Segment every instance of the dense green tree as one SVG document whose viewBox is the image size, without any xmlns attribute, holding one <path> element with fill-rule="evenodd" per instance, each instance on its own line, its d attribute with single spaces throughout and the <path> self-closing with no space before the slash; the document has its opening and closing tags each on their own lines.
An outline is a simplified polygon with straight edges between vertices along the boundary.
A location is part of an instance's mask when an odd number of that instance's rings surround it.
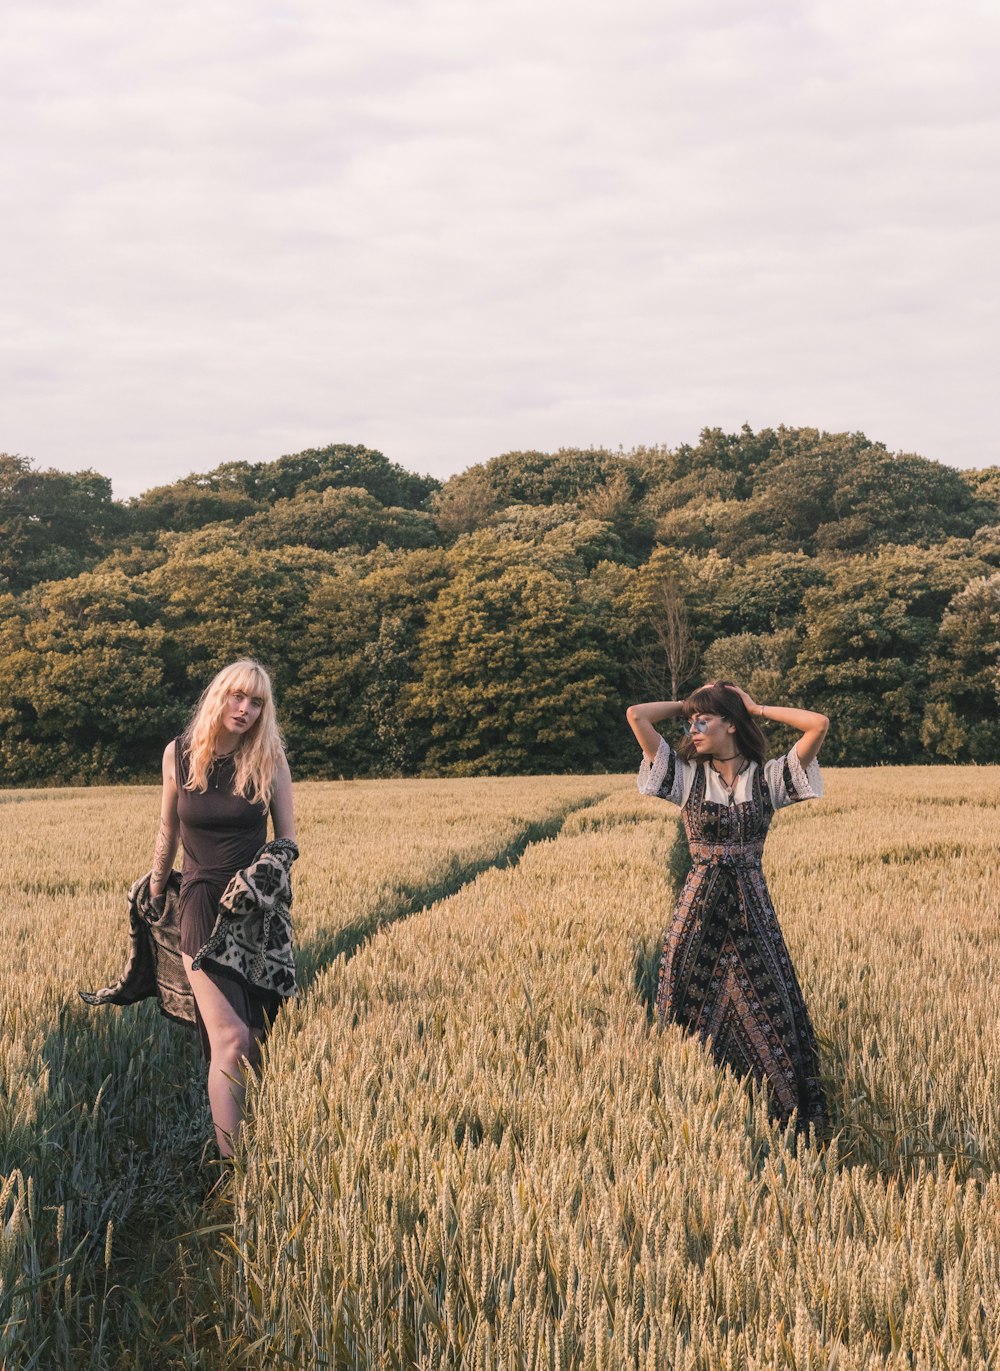
<svg viewBox="0 0 1000 1371">
<path fill-rule="evenodd" d="M 746 632 L 716 639 L 703 655 L 702 663 L 704 679 L 732 680 L 739 684 L 761 703 L 780 702 L 786 698 L 788 679 L 795 664 L 799 645 L 799 637 L 795 629 L 783 629 L 768 633 Z"/>
<path fill-rule="evenodd" d="M 733 547 L 732 531 L 743 517 L 744 501 L 698 498 L 669 511 L 658 520 L 656 526 L 656 539 L 658 543 L 680 549 L 708 553 L 724 547 L 729 554 Z M 744 551 L 741 545 L 737 550 L 737 556 Z"/>
<path fill-rule="evenodd" d="M 966 760 L 996 764 L 1000 758 L 1000 572 L 972 580 L 951 599 L 941 620 L 930 662 L 930 697 L 924 713 L 921 731 L 922 742 L 933 752 L 950 761 Z"/>
<path fill-rule="evenodd" d="M 1000 524 L 980 526 L 969 541 L 972 553 L 989 566 L 1000 567 Z"/>
<path fill-rule="evenodd" d="M 832 728 L 825 753 L 829 760 L 860 766 L 880 761 L 910 762 L 922 756 L 921 730 L 930 684 L 930 657 L 947 603 L 973 572 L 983 569 L 974 559 L 940 558 L 918 548 L 890 548 L 879 554 L 853 558 L 831 569 L 825 584 L 811 588 L 805 595 L 806 631 L 804 641 L 788 683 L 793 702 L 822 710 L 831 716 Z"/>
<path fill-rule="evenodd" d="M 18 602 L 9 596 L 0 598 L 0 769 L 5 785 L 38 780 L 77 781 L 120 778 L 155 771 L 165 738 L 182 717 L 163 672 L 164 629 L 157 622 L 159 606 L 154 598 L 120 573 L 84 574 L 73 579 L 35 588 Z"/>
<path fill-rule="evenodd" d="M 826 578 L 826 570 L 822 563 L 801 553 L 764 553 L 733 564 L 730 576 L 715 578 L 712 589 L 712 604 L 718 619 L 719 633 L 733 635 L 746 634 L 765 635 L 794 628 L 801 623 L 805 594 L 810 588 L 823 584 Z"/>
<path fill-rule="evenodd" d="M 400 774 L 421 769 L 428 739 L 419 721 L 408 716 L 403 704 L 404 693 L 421 667 L 416 645 L 435 598 L 448 579 L 443 551 L 435 549 L 402 553 L 381 552 L 365 558 L 342 559 L 315 582 L 305 606 L 301 669 L 285 697 L 290 736 L 296 739 L 296 755 L 306 767 L 333 774 Z"/>
<path fill-rule="evenodd" d="M 313 586 L 336 564 L 335 555 L 297 546 L 277 551 L 230 546 L 213 551 L 173 558 L 141 579 L 160 604 L 159 621 L 164 630 L 164 667 L 172 692 L 190 706 L 213 674 L 230 661 L 249 654 L 270 668 L 278 697 L 299 675 L 306 627 L 305 612 Z"/>
<path fill-rule="evenodd" d="M 995 524 L 1000 522 L 1000 465 L 986 468 L 962 470 L 959 474 L 969 487 L 982 510 L 982 522 Z"/>
<path fill-rule="evenodd" d="M 660 471 L 647 460 L 644 476 L 649 488 L 648 507 L 658 516 L 657 537 L 663 542 L 699 551 L 713 549 L 737 559 L 776 551 L 801 553 L 869 551 L 885 543 L 929 545 L 951 536 L 967 537 L 992 514 L 988 500 L 978 497 L 963 475 L 946 466 L 909 455 L 894 455 L 862 434 L 835 434 L 784 427 L 755 434 L 746 427 L 739 435 L 725 435 L 716 429 L 704 432 L 698 448 L 684 448 L 663 458 Z"/>
<path fill-rule="evenodd" d="M 176 530 L 187 531 L 221 520 L 239 520 L 307 492 L 322 492 L 328 489 L 352 488 L 364 490 L 382 505 L 412 510 L 423 508 L 441 484 L 433 478 L 417 475 L 388 460 L 382 453 L 360 446 L 336 444 L 320 449 L 312 449 L 267 463 L 229 462 L 206 473 L 192 474 L 171 484 L 151 489 L 128 504 L 132 527 L 138 531 Z"/>
<path fill-rule="evenodd" d="M 432 498 L 431 503 L 436 525 L 443 540 L 449 542 L 462 535 L 473 532 L 489 524 L 500 506 L 501 502 L 484 468 L 477 466 L 466 470 L 449 479 Z"/>
<path fill-rule="evenodd" d="M 774 550 L 799 550 L 811 553 L 816 552 L 816 531 L 833 516 L 841 516 L 848 511 L 836 508 L 835 499 L 839 483 L 874 446 L 863 434 L 830 434 L 812 430 L 779 430 L 773 451 L 755 472 L 751 497 L 726 528 L 719 528 L 718 550 L 735 556 Z"/>
<path fill-rule="evenodd" d="M 382 544 L 390 548 L 413 548 L 434 546 L 440 539 L 433 517 L 427 512 L 383 505 L 367 491 L 358 487 L 329 487 L 321 492 L 308 490 L 286 499 L 242 522 L 239 526 L 239 539 L 248 546 L 278 549 L 296 545 L 334 551 L 345 547 L 367 552 Z"/>
<path fill-rule="evenodd" d="M 527 558 L 564 576 L 581 577 L 603 560 L 622 560 L 624 554 L 620 540 L 609 523 L 586 517 L 573 505 L 557 504 L 549 506 L 518 505 L 510 507 L 497 516 L 489 532 L 473 534 L 462 543 L 465 550 L 457 556 L 474 555 L 472 549 L 487 548 L 498 539 L 521 544 Z"/>
<path fill-rule="evenodd" d="M 352 487 L 365 489 L 384 506 L 422 510 L 442 484 L 434 478 L 414 473 L 389 460 L 381 452 L 359 445 L 333 444 L 283 457 L 274 462 L 256 464 L 250 467 L 247 491 L 259 504 L 268 505 L 306 491 L 322 491 L 329 488 Z M 231 468 L 221 467 L 219 472 L 228 472 Z"/>
<path fill-rule="evenodd" d="M 615 669 L 573 583 L 538 565 L 518 542 L 497 540 L 490 547 L 463 547 L 450 553 L 452 576 L 434 603 L 418 645 L 419 677 L 408 693 L 408 713 L 428 729 L 431 741 L 425 758 L 428 769 L 458 775 L 486 774 L 499 769 L 511 772 L 588 770 L 604 764 L 607 737 L 621 727 L 620 705 L 608 683 Z"/>
<path fill-rule="evenodd" d="M 614 476 L 579 498 L 577 503 L 583 516 L 607 524 L 614 533 L 620 545 L 623 557 L 636 565 L 649 557 L 654 541 L 655 523 L 641 488 L 627 470 L 619 470 Z"/>
<path fill-rule="evenodd" d="M 638 485 L 638 478 L 633 468 L 622 456 L 603 449 L 561 448 L 555 454 L 535 451 L 505 453 L 487 461 L 483 469 L 499 507 L 516 504 L 535 505 L 565 504 L 605 486 L 619 474 Z"/>
<path fill-rule="evenodd" d="M 735 555 L 772 550 L 815 552 L 869 550 L 886 543 L 927 545 L 953 535 L 969 537 L 981 520 L 971 491 L 955 469 L 909 455 L 894 456 L 861 434 L 829 434 L 808 430 L 780 430 L 781 443 L 757 473 L 753 494 L 728 534 L 719 529 L 718 549 Z"/>
<path fill-rule="evenodd" d="M 0 453 L 0 586 L 19 591 L 40 581 L 63 579 L 93 565 L 122 526 L 121 508 L 113 502 L 110 480 L 93 471 L 69 473 L 52 470 L 36 470 L 28 458 Z"/>
<path fill-rule="evenodd" d="M 576 597 L 594 638 L 594 645 L 604 659 L 604 682 L 609 694 L 609 701 L 596 745 L 595 769 L 615 771 L 632 769 L 637 761 L 635 741 L 624 715 L 626 705 L 649 696 L 642 688 L 635 662 L 644 643 L 643 631 L 634 614 L 635 586 L 640 569 L 610 561 L 600 562 L 585 578 L 575 582 Z"/>
<path fill-rule="evenodd" d="M 866 550 L 881 543 L 916 543 L 925 547 L 951 536 L 968 537 L 979 524 L 979 513 L 958 472 L 949 467 L 907 454 L 894 455 L 875 449 L 865 453 L 838 481 L 830 514 L 816 529 L 816 549 L 846 551 Z"/>
<path fill-rule="evenodd" d="M 657 517 L 692 503 L 746 499 L 751 495 L 757 471 L 776 449 L 782 430 L 765 429 L 755 434 L 747 424 L 736 434 L 728 434 L 718 428 L 703 428 L 697 446 L 683 444 L 673 451 L 663 448 L 637 449 L 629 459 L 647 488 L 650 512 Z"/>
<path fill-rule="evenodd" d="M 188 532 L 198 530 L 209 524 L 229 520 L 241 520 L 258 511 L 260 505 L 239 488 L 219 484 L 210 477 L 191 476 L 167 485 L 153 488 L 129 503 L 128 512 L 134 533 L 169 531 Z"/>
</svg>

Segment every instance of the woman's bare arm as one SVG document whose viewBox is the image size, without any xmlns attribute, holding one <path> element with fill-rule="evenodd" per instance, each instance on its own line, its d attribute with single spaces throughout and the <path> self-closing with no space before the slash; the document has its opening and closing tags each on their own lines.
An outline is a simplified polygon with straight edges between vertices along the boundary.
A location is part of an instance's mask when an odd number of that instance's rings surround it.
<svg viewBox="0 0 1000 1371">
<path fill-rule="evenodd" d="M 276 768 L 273 782 L 270 808 L 275 838 L 295 839 L 295 826 L 291 774 L 286 757 L 282 752 Z"/>
<path fill-rule="evenodd" d="M 640 745 L 646 758 L 651 762 L 655 760 L 662 738 L 653 725 L 663 720 L 682 717 L 683 701 L 643 703 L 630 706 L 626 712 L 628 722 Z"/>
<path fill-rule="evenodd" d="M 162 765 L 163 785 L 161 803 L 160 825 L 155 847 L 150 885 L 150 893 L 153 898 L 159 898 L 165 891 L 179 843 L 179 820 L 177 812 L 177 788 L 175 772 L 175 747 L 172 740 L 164 750 Z"/>
<path fill-rule="evenodd" d="M 764 719 L 791 727 L 800 731 L 803 735 L 795 744 L 796 753 L 803 766 L 808 766 L 817 756 L 829 727 L 829 717 L 817 712 L 798 708 L 756 704 L 746 692 L 736 687 L 732 687 L 742 697 L 750 715 L 759 720 Z"/>
</svg>

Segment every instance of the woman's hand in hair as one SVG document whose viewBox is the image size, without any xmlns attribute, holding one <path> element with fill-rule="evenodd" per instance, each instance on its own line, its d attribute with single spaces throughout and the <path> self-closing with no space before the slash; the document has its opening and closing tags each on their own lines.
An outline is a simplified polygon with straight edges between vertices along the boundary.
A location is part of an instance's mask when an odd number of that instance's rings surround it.
<svg viewBox="0 0 1000 1371">
<path fill-rule="evenodd" d="M 755 716 L 759 715 L 760 706 L 752 699 L 748 692 L 734 684 L 727 684 L 727 688 L 730 689 L 741 698 L 748 712 L 751 716 Z"/>
<path fill-rule="evenodd" d="M 738 690 L 747 708 L 755 719 L 779 724 L 798 730 L 802 735 L 794 746 L 802 765 L 807 766 L 816 758 L 829 727 L 829 718 L 823 714 L 812 710 L 783 706 L 757 705 L 746 692 Z"/>
</svg>

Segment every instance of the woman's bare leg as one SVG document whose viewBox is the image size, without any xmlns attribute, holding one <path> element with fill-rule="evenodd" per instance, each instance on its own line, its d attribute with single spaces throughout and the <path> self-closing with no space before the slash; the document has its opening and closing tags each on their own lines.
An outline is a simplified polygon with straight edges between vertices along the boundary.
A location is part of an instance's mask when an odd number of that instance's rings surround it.
<svg viewBox="0 0 1000 1371">
<path fill-rule="evenodd" d="M 185 968 L 209 1039 L 211 1058 L 208 1074 L 208 1095 L 220 1153 L 224 1158 L 232 1155 L 243 1119 L 245 1091 L 244 1080 L 244 1058 L 254 1059 L 256 1047 L 256 1035 L 239 1017 L 228 1000 L 205 972 L 193 970 L 192 957 L 182 953 Z"/>
</svg>

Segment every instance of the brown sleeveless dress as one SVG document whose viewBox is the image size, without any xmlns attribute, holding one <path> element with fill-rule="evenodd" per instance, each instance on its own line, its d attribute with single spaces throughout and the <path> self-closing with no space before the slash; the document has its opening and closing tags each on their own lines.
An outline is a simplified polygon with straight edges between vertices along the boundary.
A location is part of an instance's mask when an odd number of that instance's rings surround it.
<svg viewBox="0 0 1000 1371">
<path fill-rule="evenodd" d="M 219 898 L 234 875 L 252 862 L 267 839 L 267 805 L 253 804 L 233 792 L 235 765 L 232 756 L 215 761 L 208 774 L 208 788 L 205 793 L 183 789 L 188 773 L 188 759 L 180 738 L 175 740 L 175 762 L 181 842 L 184 850 L 179 898 L 180 950 L 194 958 L 207 940 L 216 922 Z M 278 1012 L 282 999 L 216 967 L 202 971 L 215 983 L 241 1020 L 262 1037 Z M 197 1022 L 206 1059 L 210 1057 L 208 1037 L 196 1005 Z M 256 1042 L 250 1059 L 256 1064 Z"/>
</svg>

